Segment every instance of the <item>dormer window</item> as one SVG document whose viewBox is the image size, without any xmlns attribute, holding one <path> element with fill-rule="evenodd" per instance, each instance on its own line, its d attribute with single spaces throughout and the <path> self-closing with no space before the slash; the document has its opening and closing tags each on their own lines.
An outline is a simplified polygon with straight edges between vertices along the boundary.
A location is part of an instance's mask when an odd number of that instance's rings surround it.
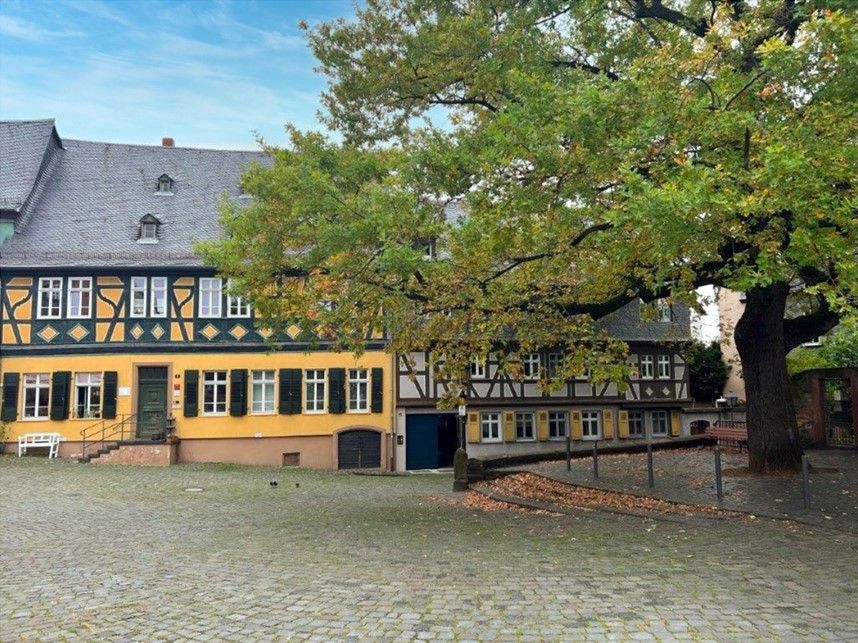
<svg viewBox="0 0 858 643">
<path fill-rule="evenodd" d="M 163 174 L 158 178 L 157 190 L 156 194 L 167 195 L 173 195 L 173 181 L 171 177 L 167 174 Z"/>
<path fill-rule="evenodd" d="M 146 214 L 139 220 L 139 226 L 138 243 L 149 244 L 159 243 L 159 234 L 160 222 L 154 215 Z"/>
</svg>

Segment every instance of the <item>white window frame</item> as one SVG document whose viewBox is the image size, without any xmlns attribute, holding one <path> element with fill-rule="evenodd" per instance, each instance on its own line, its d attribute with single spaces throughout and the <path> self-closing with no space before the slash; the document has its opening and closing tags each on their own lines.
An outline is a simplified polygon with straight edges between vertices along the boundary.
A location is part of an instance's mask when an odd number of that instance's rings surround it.
<svg viewBox="0 0 858 643">
<path fill-rule="evenodd" d="M 657 314 L 657 321 L 662 322 L 669 322 L 673 321 L 672 307 L 670 303 L 662 299 L 658 299 L 655 303 Z"/>
<path fill-rule="evenodd" d="M 369 370 L 357 368 L 355 369 L 348 369 L 348 413 L 369 413 Z"/>
<path fill-rule="evenodd" d="M 37 421 L 50 419 L 50 396 L 51 378 L 50 373 L 24 373 L 21 402 L 21 418 L 25 421 Z M 35 391 L 35 405 L 32 407 L 28 407 L 27 402 L 27 393 L 30 389 Z M 39 415 L 39 408 L 44 406 L 44 415 Z M 39 404 L 43 395 L 45 401 L 44 405 Z M 32 408 L 31 414 L 28 412 L 28 408 Z"/>
<path fill-rule="evenodd" d="M 501 414 L 498 412 L 482 412 L 480 415 L 480 430 L 481 442 L 487 443 L 498 442 L 502 442 L 501 419 Z"/>
<path fill-rule="evenodd" d="M 158 231 L 158 227 L 157 223 L 151 222 L 144 222 L 140 224 L 140 235 L 137 243 L 146 244 L 154 244 L 159 242 L 157 231 Z"/>
<path fill-rule="evenodd" d="M 667 436 L 669 432 L 668 416 L 667 411 L 661 410 L 654 410 L 649 413 L 650 417 L 651 435 L 656 436 Z M 656 431 L 656 417 L 663 418 L 664 431 Z"/>
<path fill-rule="evenodd" d="M 595 410 L 581 410 L 582 434 L 582 440 L 597 440 L 601 439 L 602 433 L 602 416 L 601 411 Z M 595 434 L 593 433 L 592 428 L 593 423 L 595 423 Z"/>
<path fill-rule="evenodd" d="M 75 373 L 74 386 L 74 397 L 72 401 L 73 415 L 76 418 L 97 419 L 101 418 L 103 407 L 103 397 L 102 392 L 103 378 L 101 372 L 79 372 Z M 80 389 L 85 389 L 84 413 L 81 413 L 79 409 L 79 393 Z M 98 390 L 98 397 L 97 412 L 93 414 L 92 411 L 93 404 L 92 399 L 93 390 Z"/>
<path fill-rule="evenodd" d="M 304 412 L 307 414 L 321 414 L 327 412 L 327 369 L 307 369 L 304 373 Z"/>
<path fill-rule="evenodd" d="M 150 278 L 151 295 L 150 302 L 150 316 L 154 318 L 167 318 L 169 309 L 169 282 L 167 277 L 156 277 L 154 276 Z M 164 309 L 162 313 L 156 312 L 156 302 L 157 300 L 156 293 L 163 293 Z M 164 286 L 160 286 L 161 282 Z"/>
<path fill-rule="evenodd" d="M 72 319 L 88 319 L 92 317 L 93 308 L 92 287 L 92 277 L 70 277 L 67 278 L 67 318 Z M 77 314 L 74 313 L 73 304 L 74 294 L 78 295 L 79 299 L 78 303 L 79 307 Z M 87 295 L 86 311 L 84 314 L 83 295 Z"/>
<path fill-rule="evenodd" d="M 515 439 L 519 442 L 532 442 L 536 441 L 536 429 L 535 414 L 532 412 L 524 411 L 515 413 Z M 522 436 L 520 430 L 520 425 L 523 430 L 529 422 L 530 436 Z"/>
<path fill-rule="evenodd" d="M 548 420 L 549 440 L 565 440 L 569 433 L 569 413 L 566 411 L 548 411 Z M 562 423 L 563 429 L 562 435 L 558 435 L 556 430 L 552 430 L 553 426 L 556 428 L 559 423 Z"/>
<path fill-rule="evenodd" d="M 207 416 L 226 416 L 228 408 L 228 398 L 229 396 L 227 371 L 221 370 L 203 371 L 202 410 L 202 415 Z M 207 387 L 213 387 L 212 406 L 212 410 L 207 410 L 206 393 Z M 223 388 L 223 397 L 221 401 L 218 391 L 221 384 Z M 217 409 L 222 404 L 223 411 Z"/>
<path fill-rule="evenodd" d="M 628 410 L 629 426 L 629 438 L 644 438 L 646 435 L 646 431 L 645 412 L 641 410 Z M 639 431 L 633 431 L 633 425 L 639 425 Z"/>
<path fill-rule="evenodd" d="M 539 353 L 527 353 L 522 358 L 522 366 L 524 379 L 533 381 L 539 379 L 541 375 L 541 362 Z"/>
<path fill-rule="evenodd" d="M 484 356 L 483 358 L 473 358 L 470 363 L 470 375 L 471 379 L 478 378 L 483 380 L 486 376 L 486 364 L 487 360 Z"/>
<path fill-rule="evenodd" d="M 171 177 L 165 175 L 161 175 L 158 180 L 158 185 L 157 189 L 156 194 L 169 195 L 173 195 L 173 186 L 174 182 Z"/>
<path fill-rule="evenodd" d="M 671 379 L 671 373 L 670 356 L 661 354 L 657 356 L 657 371 L 658 379 Z"/>
<path fill-rule="evenodd" d="M 250 317 L 250 304 L 244 300 L 242 296 L 227 295 L 227 318 L 245 318 Z M 233 310 L 234 306 L 237 310 L 234 314 Z"/>
<path fill-rule="evenodd" d="M 132 276 L 130 280 L 130 290 L 129 309 L 130 317 L 135 318 L 141 318 L 146 317 L 148 311 L 147 307 L 148 303 L 148 285 L 149 281 L 147 277 L 141 276 Z M 142 294 L 142 300 L 141 312 L 135 312 L 135 294 Z M 142 287 L 140 284 L 142 280 Z"/>
<path fill-rule="evenodd" d="M 222 318 L 223 292 L 223 280 L 219 278 L 210 278 L 200 277 L 198 284 L 198 295 L 199 299 L 198 310 L 198 316 L 201 318 Z M 208 312 L 204 312 L 206 302 L 208 305 Z"/>
<path fill-rule="evenodd" d="M 654 359 L 652 355 L 640 355 L 640 379 L 654 379 Z"/>
<path fill-rule="evenodd" d="M 277 396 L 276 377 L 276 371 L 272 369 L 251 370 L 251 398 L 250 413 L 253 415 L 274 415 L 276 412 Z M 256 385 L 261 385 L 261 399 L 256 397 Z M 266 391 L 270 385 L 270 396 Z M 257 409 L 257 404 L 261 407 Z"/>
<path fill-rule="evenodd" d="M 37 319 L 60 319 L 62 315 L 63 277 L 42 277 L 39 279 L 38 294 Z M 45 296 L 49 297 L 53 294 L 57 294 L 58 300 L 55 307 L 48 298 L 48 313 L 43 313 L 43 305 Z"/>
</svg>

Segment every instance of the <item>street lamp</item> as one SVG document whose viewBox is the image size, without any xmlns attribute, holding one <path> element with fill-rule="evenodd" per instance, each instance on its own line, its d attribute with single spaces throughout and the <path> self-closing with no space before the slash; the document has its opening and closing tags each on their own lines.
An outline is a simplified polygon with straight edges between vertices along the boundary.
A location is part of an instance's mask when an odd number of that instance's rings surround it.
<svg viewBox="0 0 858 643">
<path fill-rule="evenodd" d="M 458 428 L 457 443 L 457 448 L 454 455 L 454 478 L 453 491 L 466 491 L 468 487 L 468 477 L 467 473 L 468 465 L 468 458 L 466 449 L 465 420 L 467 412 L 464 402 L 464 394 L 460 398 L 461 402 L 458 407 L 457 428 Z"/>
</svg>

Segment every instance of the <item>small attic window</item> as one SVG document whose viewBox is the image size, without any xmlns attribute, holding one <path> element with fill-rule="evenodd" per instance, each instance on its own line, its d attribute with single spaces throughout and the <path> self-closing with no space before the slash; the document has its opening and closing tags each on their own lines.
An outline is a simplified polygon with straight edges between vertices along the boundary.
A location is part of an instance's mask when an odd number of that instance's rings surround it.
<svg viewBox="0 0 858 643">
<path fill-rule="evenodd" d="M 173 181 L 171 177 L 167 174 L 163 174 L 158 178 L 157 190 L 156 194 L 172 195 L 173 191 Z"/>
<path fill-rule="evenodd" d="M 138 243 L 147 244 L 154 244 L 159 242 L 159 232 L 160 222 L 157 218 L 150 214 L 147 214 L 139 220 L 139 226 Z"/>
</svg>

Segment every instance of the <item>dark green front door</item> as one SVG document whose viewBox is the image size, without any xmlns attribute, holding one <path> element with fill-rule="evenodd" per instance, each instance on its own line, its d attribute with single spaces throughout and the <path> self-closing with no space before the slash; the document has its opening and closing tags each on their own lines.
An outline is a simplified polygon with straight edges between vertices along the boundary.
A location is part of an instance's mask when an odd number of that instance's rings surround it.
<svg viewBox="0 0 858 643">
<path fill-rule="evenodd" d="M 165 435 L 168 410 L 168 380 L 166 367 L 140 367 L 138 373 L 138 403 L 137 438 L 144 439 L 163 439 Z"/>
</svg>

